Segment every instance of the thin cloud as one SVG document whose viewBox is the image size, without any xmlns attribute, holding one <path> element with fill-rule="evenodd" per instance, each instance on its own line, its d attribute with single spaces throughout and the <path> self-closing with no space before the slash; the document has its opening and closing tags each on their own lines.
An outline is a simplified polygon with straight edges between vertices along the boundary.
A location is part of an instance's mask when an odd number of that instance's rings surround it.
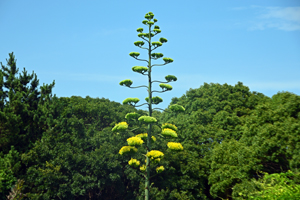
<svg viewBox="0 0 300 200">
<path fill-rule="evenodd" d="M 285 31 L 299 31 L 300 29 L 300 7 L 266 7 L 252 5 L 252 6 L 248 7 L 247 9 L 252 10 L 254 13 L 253 19 L 252 19 L 247 23 L 249 28 L 247 29 L 250 30 L 258 30 L 275 29 Z M 237 11 L 245 10 L 246 9 L 247 8 L 243 7 L 238 7 L 231 9 Z"/>
<path fill-rule="evenodd" d="M 295 31 L 300 30 L 300 7 L 284 7 L 286 8 L 278 7 L 268 7 L 263 9 L 262 10 L 263 13 L 257 16 L 258 20 L 254 22 L 253 26 L 249 29 L 252 30 L 264 30 L 270 28 L 272 28 L 285 31 Z"/>
</svg>

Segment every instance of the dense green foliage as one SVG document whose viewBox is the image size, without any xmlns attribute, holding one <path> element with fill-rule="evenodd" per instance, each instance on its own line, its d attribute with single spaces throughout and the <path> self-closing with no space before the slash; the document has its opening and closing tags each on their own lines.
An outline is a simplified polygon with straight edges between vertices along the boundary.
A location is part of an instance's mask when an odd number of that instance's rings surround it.
<svg viewBox="0 0 300 200">
<path fill-rule="evenodd" d="M 165 155 L 160 164 L 164 166 L 166 170 L 152 178 L 151 198 L 159 200 L 195 199 L 299 199 L 300 131 L 300 96 L 287 92 L 281 92 L 270 98 L 260 93 L 250 92 L 248 87 L 239 82 L 235 86 L 206 83 L 199 88 L 189 90 L 181 97 L 172 99 L 171 105 L 178 104 L 183 105 L 186 109 L 184 113 L 174 114 L 167 112 L 154 112 L 152 116 L 160 121 L 176 124 L 178 137 L 171 140 L 182 143 L 184 150 L 179 152 L 169 151 L 166 145 L 166 140 L 156 139 L 153 148 L 162 150 Z M 140 175 L 128 165 L 129 156 L 122 156 L 118 154 L 121 147 L 125 145 L 127 138 L 147 130 L 138 128 L 139 121 L 131 121 L 130 126 L 137 129 L 127 133 L 112 132 L 112 128 L 117 123 L 125 120 L 126 113 L 135 112 L 140 116 L 145 115 L 145 111 L 135 109 L 128 105 L 124 105 L 104 99 L 85 97 L 72 97 L 58 98 L 52 95 L 53 84 L 40 86 L 35 74 L 28 75 L 25 70 L 19 75 L 16 66 L 16 61 L 13 54 L 9 54 L 6 67 L 1 64 L 0 81 L 0 199 L 5 199 L 12 189 L 11 195 L 17 193 L 25 199 L 137 199 L 143 194 L 144 184 Z M 152 131 L 159 134 L 161 129 L 157 128 Z M 138 160 L 144 160 L 142 155 Z"/>
</svg>

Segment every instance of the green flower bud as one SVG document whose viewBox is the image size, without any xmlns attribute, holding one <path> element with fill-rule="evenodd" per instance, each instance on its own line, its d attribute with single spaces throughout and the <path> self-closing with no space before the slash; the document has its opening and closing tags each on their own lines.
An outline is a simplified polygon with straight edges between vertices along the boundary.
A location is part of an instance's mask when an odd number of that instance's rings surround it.
<svg viewBox="0 0 300 200">
<path fill-rule="evenodd" d="M 155 96 L 157 97 L 152 97 L 152 103 L 154 104 L 158 104 L 164 101 L 163 100 L 161 97 Z M 149 97 L 146 97 L 145 99 L 148 103 L 149 101 Z"/>
<path fill-rule="evenodd" d="M 161 38 L 158 40 L 162 43 L 168 42 L 167 41 L 167 39 L 165 38 Z"/>
<path fill-rule="evenodd" d="M 156 22 L 159 20 L 155 19 L 152 21 Z"/>
<path fill-rule="evenodd" d="M 152 123 L 156 123 L 157 121 L 158 120 L 153 117 L 147 116 L 142 116 L 137 119 L 140 121 L 148 124 Z"/>
<path fill-rule="evenodd" d="M 166 62 L 164 63 L 169 63 L 173 62 L 173 59 L 169 58 L 165 58 L 167 57 L 163 58 L 163 60 Z"/>
<path fill-rule="evenodd" d="M 132 105 L 132 103 L 136 103 L 135 104 L 139 102 L 140 100 L 137 98 L 126 98 L 123 102 L 124 106 L 125 104 Z"/>
<path fill-rule="evenodd" d="M 143 74 L 148 71 L 148 68 L 147 67 L 139 66 L 136 66 L 132 67 L 132 69 L 135 73 L 136 72 Z"/>
<path fill-rule="evenodd" d="M 134 45 L 137 46 L 143 46 L 144 44 L 144 42 L 142 41 L 138 41 L 134 42 Z"/>
<path fill-rule="evenodd" d="M 142 23 L 146 25 L 148 21 L 149 20 L 143 20 Z"/>
<path fill-rule="evenodd" d="M 137 119 L 139 115 L 138 113 L 133 112 L 131 113 L 127 113 L 125 117 L 128 121 L 129 120 Z"/>
<path fill-rule="evenodd" d="M 154 29 L 152 30 L 156 33 L 160 33 L 162 31 L 159 29 Z"/>
<path fill-rule="evenodd" d="M 151 55 L 152 57 L 157 59 L 158 58 L 164 57 L 163 56 L 163 54 L 161 53 L 152 53 Z"/>
<path fill-rule="evenodd" d="M 143 32 L 143 28 L 139 28 L 138 27 L 137 32 Z"/>
<path fill-rule="evenodd" d="M 152 45 L 155 46 L 162 46 L 162 43 L 160 42 L 152 42 Z"/>
<path fill-rule="evenodd" d="M 146 19 L 150 20 L 151 18 L 151 16 L 147 14 L 145 16 Z"/>
<path fill-rule="evenodd" d="M 138 57 L 140 54 L 141 53 L 135 52 L 131 52 L 129 55 L 133 57 Z"/>
<path fill-rule="evenodd" d="M 153 25 L 155 23 L 151 21 L 146 22 L 150 25 Z"/>
<path fill-rule="evenodd" d="M 154 29 L 160 29 L 160 27 L 156 25 L 155 24 Z"/>
<path fill-rule="evenodd" d="M 177 77 L 173 75 L 167 75 L 165 78 L 167 82 L 176 81 L 177 81 Z"/>
<path fill-rule="evenodd" d="M 175 104 L 174 104 L 170 106 L 169 109 L 175 112 L 184 112 L 185 110 L 186 109 L 182 106 Z"/>
<path fill-rule="evenodd" d="M 161 83 L 161 84 L 158 85 L 162 88 L 162 89 L 166 91 L 171 90 L 172 90 L 172 86 L 168 84 Z"/>
<path fill-rule="evenodd" d="M 129 79 L 126 79 L 122 81 L 119 83 L 121 86 L 125 86 L 124 85 L 128 87 L 130 87 L 131 86 L 133 82 Z"/>
</svg>

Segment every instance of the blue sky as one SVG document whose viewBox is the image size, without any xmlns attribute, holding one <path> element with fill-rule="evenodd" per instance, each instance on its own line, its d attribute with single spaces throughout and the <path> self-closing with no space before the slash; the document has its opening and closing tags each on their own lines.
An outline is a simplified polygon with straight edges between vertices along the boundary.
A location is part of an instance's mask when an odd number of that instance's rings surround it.
<svg viewBox="0 0 300 200">
<path fill-rule="evenodd" d="M 150 11 L 154 13 L 162 32 L 155 37 L 154 42 L 163 36 L 169 41 L 155 51 L 175 59 L 173 63 L 153 69 L 153 76 L 155 80 L 164 80 L 164 76 L 170 74 L 178 76 L 178 82 L 172 83 L 173 91 L 159 94 L 165 101 L 158 107 L 165 108 L 169 105 L 172 97 L 179 97 L 186 93 L 190 88 L 198 88 L 205 82 L 235 85 L 240 80 L 253 91 L 258 91 L 270 97 L 280 91 L 290 91 L 300 96 L 300 0 L 215 0 L 211 1 L 197 0 L 164 0 L 141 1 L 133 0 L 90 0 L 86 1 L 70 0 L 25 0 L 0 0 L 0 60 L 4 65 L 9 52 L 14 52 L 17 59 L 17 65 L 20 71 L 25 67 L 29 73 L 34 71 L 40 80 L 40 84 L 56 82 L 53 93 L 60 97 L 78 96 L 103 97 L 121 103 L 126 97 L 138 97 L 143 101 L 147 94 L 146 89 L 131 89 L 119 86 L 120 81 L 126 79 L 132 79 L 135 86 L 147 84 L 146 76 L 132 72 L 131 67 L 136 66 L 141 66 L 145 63 L 136 60 L 129 56 L 130 52 L 141 52 L 141 58 L 146 55 L 146 51 L 134 46 L 133 42 L 138 40 L 136 29 L 140 27 L 146 28 L 141 22 L 145 14 Z"/>
</svg>

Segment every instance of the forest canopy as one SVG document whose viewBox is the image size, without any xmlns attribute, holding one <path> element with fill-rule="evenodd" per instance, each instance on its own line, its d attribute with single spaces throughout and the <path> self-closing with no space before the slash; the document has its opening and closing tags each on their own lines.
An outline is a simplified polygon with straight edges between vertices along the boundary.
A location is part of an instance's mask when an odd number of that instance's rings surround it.
<svg viewBox="0 0 300 200">
<path fill-rule="evenodd" d="M 300 96 L 289 92 L 279 92 L 270 98 L 261 93 L 251 91 L 239 81 L 236 85 L 205 83 L 199 88 L 189 90 L 180 97 L 174 97 L 169 105 L 178 104 L 184 106 L 185 112 L 174 114 L 167 111 L 157 112 L 152 113 L 159 122 L 176 124 L 178 136 L 174 141 L 182 143 L 183 151 L 169 151 L 161 138 L 157 138 L 154 147 L 164 150 L 164 158 L 161 162 L 166 169 L 152 178 L 151 195 L 156 200 L 171 199 L 264 199 L 274 197 L 278 199 L 300 199 L 300 177 L 299 173 L 300 161 Z M 10 53 L 5 66 L 1 62 L 0 79 L 0 199 L 7 199 L 10 194 L 25 199 L 105 199 L 141 199 L 143 191 L 142 179 L 136 171 L 127 165 L 131 156 L 120 156 L 119 151 L 126 143 L 126 139 L 140 133 L 134 129 L 126 133 L 113 132 L 112 128 L 120 121 L 126 121 L 125 114 L 135 112 L 141 116 L 145 115 L 145 111 L 102 98 L 80 97 L 76 96 L 59 98 L 52 94 L 54 82 L 40 86 L 36 73 L 28 74 L 25 69 L 19 73 L 14 54 Z M 134 128 L 138 127 L 137 122 L 127 122 Z M 154 132 L 158 133 L 162 130 L 154 128 Z"/>
</svg>

